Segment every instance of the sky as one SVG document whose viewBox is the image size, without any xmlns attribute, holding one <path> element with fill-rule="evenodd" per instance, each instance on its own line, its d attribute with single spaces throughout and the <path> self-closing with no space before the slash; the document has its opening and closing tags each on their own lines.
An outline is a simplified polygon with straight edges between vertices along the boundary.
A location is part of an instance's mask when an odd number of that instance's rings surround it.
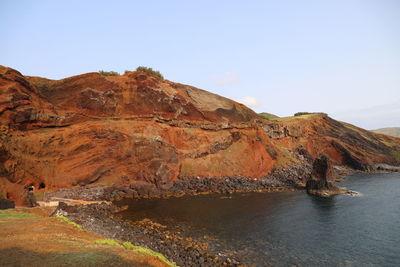
<svg viewBox="0 0 400 267">
<path fill-rule="evenodd" d="M 192 85 L 244 103 L 257 112 L 267 112 L 282 116 L 289 116 L 301 111 L 312 112 L 326 112 L 332 117 L 367 129 L 400 126 L 400 0 L 337 0 L 333 1 L 307 0 L 254 1 L 250 0 L 188 1 L 117 1 L 88 1 L 0 0 L 0 64 L 16 69 L 25 75 L 59 79 L 88 72 L 101 70 L 123 72 L 141 65 L 157 69 L 169 80 Z"/>
</svg>

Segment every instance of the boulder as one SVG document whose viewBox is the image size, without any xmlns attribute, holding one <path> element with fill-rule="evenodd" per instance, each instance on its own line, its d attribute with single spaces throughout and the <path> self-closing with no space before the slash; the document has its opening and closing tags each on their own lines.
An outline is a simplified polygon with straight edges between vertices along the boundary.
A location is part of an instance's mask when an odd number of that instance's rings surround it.
<svg viewBox="0 0 400 267">
<path fill-rule="evenodd" d="M 15 202 L 11 200 L 4 199 L 0 199 L 0 209 L 6 209 L 15 208 Z"/>
</svg>

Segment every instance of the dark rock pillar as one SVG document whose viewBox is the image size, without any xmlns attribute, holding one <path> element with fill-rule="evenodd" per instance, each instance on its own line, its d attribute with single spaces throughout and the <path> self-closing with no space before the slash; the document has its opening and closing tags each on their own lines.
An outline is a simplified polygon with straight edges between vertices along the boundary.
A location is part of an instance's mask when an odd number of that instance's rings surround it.
<svg viewBox="0 0 400 267">
<path fill-rule="evenodd" d="M 307 193 L 317 195 L 328 195 L 339 191 L 341 189 L 328 180 L 331 180 L 333 175 L 333 170 L 329 159 L 326 155 L 322 155 L 313 161 L 313 169 L 311 175 L 307 181 L 306 184 Z"/>
</svg>

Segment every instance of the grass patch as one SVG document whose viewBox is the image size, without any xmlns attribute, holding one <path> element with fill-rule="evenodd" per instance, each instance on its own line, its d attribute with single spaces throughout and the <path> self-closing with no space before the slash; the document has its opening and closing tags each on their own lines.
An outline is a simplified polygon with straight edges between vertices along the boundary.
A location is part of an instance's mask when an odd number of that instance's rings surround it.
<svg viewBox="0 0 400 267">
<path fill-rule="evenodd" d="M 130 242 L 123 242 L 122 244 L 115 240 L 111 239 L 100 239 L 94 241 L 95 244 L 110 245 L 110 246 L 123 248 L 134 251 L 134 252 L 149 255 L 157 258 L 166 264 L 171 267 L 178 267 L 174 263 L 170 262 L 165 256 L 150 249 L 145 248 L 140 246 L 136 246 L 134 245 Z"/>
<path fill-rule="evenodd" d="M 94 243 L 97 244 L 101 244 L 108 245 L 116 247 L 122 247 L 122 245 L 118 243 L 118 241 L 111 239 L 98 239 L 100 240 L 95 240 Z"/>
<path fill-rule="evenodd" d="M 17 212 L 13 210 L 0 210 L 0 220 L 18 219 L 25 219 L 38 217 L 35 214 L 22 212 Z"/>
<path fill-rule="evenodd" d="M 280 117 L 278 116 L 276 116 L 276 115 L 265 112 L 261 112 L 263 113 L 259 113 L 258 115 L 263 118 L 269 120 L 276 119 Z"/>
<path fill-rule="evenodd" d="M 129 242 L 125 242 L 122 244 L 124 248 L 134 250 L 135 252 L 150 255 L 156 257 L 169 266 L 173 267 L 177 267 L 178 266 L 171 262 L 163 255 L 150 249 L 145 248 L 140 246 L 136 246 Z"/>
<path fill-rule="evenodd" d="M 70 225 L 71 225 L 80 230 L 83 230 L 83 227 L 80 225 L 72 221 L 66 217 L 62 216 L 57 216 L 57 218 L 58 218 L 62 221 Z"/>
</svg>

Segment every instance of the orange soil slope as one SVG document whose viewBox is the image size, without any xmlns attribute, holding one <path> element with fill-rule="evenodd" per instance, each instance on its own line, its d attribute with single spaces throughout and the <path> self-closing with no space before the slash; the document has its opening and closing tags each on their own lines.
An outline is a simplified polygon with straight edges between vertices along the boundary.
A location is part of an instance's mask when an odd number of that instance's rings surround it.
<svg viewBox="0 0 400 267">
<path fill-rule="evenodd" d="M 36 77 L 26 77 L 12 69 L 0 66 L 0 189 L 3 196 L 18 200 L 25 186 L 33 184 L 38 188 L 45 186 L 46 190 L 98 184 L 110 184 L 129 185 L 137 183 L 149 183 L 161 188 L 169 188 L 174 181 L 184 178 L 222 177 L 239 176 L 251 178 L 266 177 L 275 170 L 299 163 L 299 159 L 316 157 L 325 152 L 336 165 L 345 165 L 357 169 L 365 170 L 378 163 L 400 165 L 400 139 L 370 132 L 332 119 L 324 115 L 306 115 L 289 120 L 277 121 L 264 120 L 245 106 L 223 97 L 186 85 L 170 82 L 144 72 L 131 72 L 117 76 L 103 76 L 97 73 L 90 73 L 59 80 L 52 80 Z"/>
<path fill-rule="evenodd" d="M 48 218 L 49 212 L 44 212 L 38 208 L 32 209 L 18 209 L 14 210 L 0 211 L 0 266 L 39 266 L 43 267 L 62 266 L 117 266 L 166 267 L 171 266 L 156 257 L 136 252 L 132 250 L 105 244 L 97 244 L 96 240 L 102 240 L 102 237 L 79 229 L 55 217 Z M 41 214 L 37 217 L 34 213 Z"/>
</svg>

